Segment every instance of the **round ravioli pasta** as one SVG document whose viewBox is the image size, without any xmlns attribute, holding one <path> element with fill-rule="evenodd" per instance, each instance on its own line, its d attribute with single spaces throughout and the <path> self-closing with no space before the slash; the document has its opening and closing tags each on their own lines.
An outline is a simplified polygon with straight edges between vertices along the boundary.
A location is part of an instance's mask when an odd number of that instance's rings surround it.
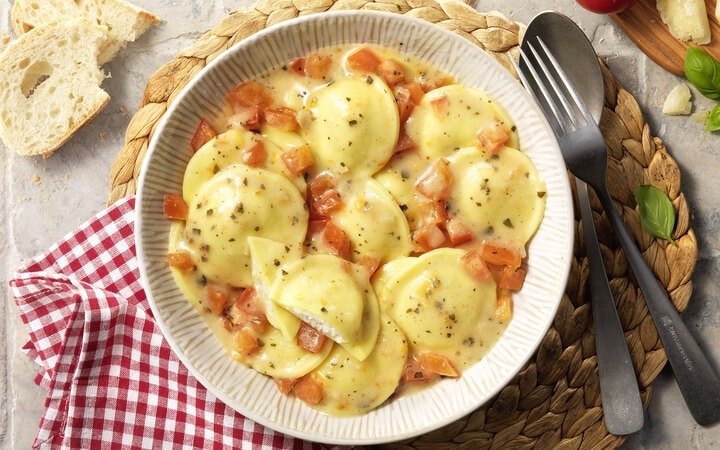
<svg viewBox="0 0 720 450">
<path fill-rule="evenodd" d="M 236 164 L 223 169 L 201 187 L 189 208 L 185 231 L 185 241 L 191 252 L 198 271 L 208 279 L 238 287 L 246 287 L 252 284 L 251 260 L 247 242 L 249 236 L 265 237 L 292 246 L 301 246 L 307 230 L 308 214 L 304 198 L 295 186 L 282 176 L 266 170 Z"/>
<path fill-rule="evenodd" d="M 291 312 L 342 346 L 358 360 L 363 360 L 370 354 L 376 341 L 379 328 L 379 304 L 364 269 L 334 255 L 316 254 L 282 266 L 269 295 L 273 301 Z"/>
<path fill-rule="evenodd" d="M 546 189 L 532 161 L 522 152 L 508 147 L 503 148 L 497 155 L 490 155 L 473 147 L 458 152 L 448 158 L 454 179 L 448 204 L 449 212 L 471 228 L 476 239 L 497 241 L 525 256 L 525 245 L 540 225 L 544 214 Z"/>
<path fill-rule="evenodd" d="M 188 163 L 183 177 L 183 197 L 187 203 L 192 202 L 203 184 L 207 182 L 220 170 L 234 164 L 239 164 L 243 163 L 241 149 L 250 147 L 259 141 L 259 137 L 253 133 L 243 128 L 233 128 L 208 141 L 194 154 Z"/>
<path fill-rule="evenodd" d="M 324 395 L 320 403 L 313 407 L 332 415 L 358 415 L 369 411 L 381 404 L 391 396 L 397 388 L 405 365 L 408 349 L 405 336 L 389 316 L 382 314 L 380 318 L 380 331 L 373 351 L 365 360 L 359 361 L 350 354 L 342 347 L 336 345 L 326 359 L 312 374 L 323 384 Z"/>
<path fill-rule="evenodd" d="M 486 345 L 488 340 L 497 339 L 497 333 L 487 330 L 492 326 L 496 302 L 496 285 L 491 276 L 486 282 L 479 282 L 462 269 L 460 260 L 465 253 L 462 249 L 441 248 L 424 254 L 409 261 L 405 258 L 386 278 L 378 293 L 383 310 L 394 320 L 405 334 L 413 351 L 433 351 L 447 353 L 460 368 L 476 362 L 479 358 L 471 356 L 478 351 L 472 347 Z"/>
<path fill-rule="evenodd" d="M 333 219 L 346 233 L 352 244 L 355 260 L 365 256 L 377 257 L 384 263 L 399 257 L 409 255 L 412 250 L 412 245 L 409 226 L 404 214 L 400 207 L 386 190 L 374 179 L 370 178 L 365 180 L 354 180 L 350 183 L 341 185 L 341 195 L 344 200 L 344 206 L 334 214 Z"/>
<path fill-rule="evenodd" d="M 190 160 L 184 174 L 183 183 L 183 197 L 187 203 L 192 202 L 202 185 L 207 182 L 219 171 L 231 165 L 243 163 L 243 151 L 251 148 L 256 145 L 262 145 L 267 153 L 265 161 L 260 167 L 279 174 L 290 180 L 302 193 L 306 190 L 305 182 L 302 176 L 292 175 L 283 163 L 280 157 L 281 153 L 291 147 L 304 145 L 304 141 L 299 136 L 268 127 L 262 135 L 252 132 L 240 127 L 235 127 L 217 136 L 206 143 L 196 152 Z"/>
<path fill-rule="evenodd" d="M 399 115 L 393 94 L 384 82 L 377 77 L 371 75 L 366 78 L 348 78 L 335 81 L 313 92 L 307 101 L 307 108 L 311 111 L 312 119 L 307 127 L 302 130 L 302 135 L 312 150 L 314 158 L 314 171 L 319 172 L 326 170 L 338 174 L 348 173 L 362 177 L 371 175 L 379 170 L 391 158 L 397 139 L 399 127 Z"/>
<path fill-rule="evenodd" d="M 455 84 L 435 89 L 427 93 L 413 111 L 406 125 L 407 134 L 416 144 L 421 155 L 430 159 L 442 158 L 455 149 L 476 145 L 478 132 L 483 125 L 499 120 L 507 125 L 510 135 L 509 146 L 518 147 L 518 137 L 512 126 L 512 120 L 500 104 L 487 94 L 481 91 Z"/>
</svg>

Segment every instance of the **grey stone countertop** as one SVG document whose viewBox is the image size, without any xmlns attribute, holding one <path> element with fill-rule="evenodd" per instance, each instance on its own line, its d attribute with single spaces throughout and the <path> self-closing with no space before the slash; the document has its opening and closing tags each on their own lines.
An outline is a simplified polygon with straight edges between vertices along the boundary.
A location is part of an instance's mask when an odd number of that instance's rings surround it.
<svg viewBox="0 0 720 450">
<path fill-rule="evenodd" d="M 37 367 L 19 350 L 29 337 L 20 320 L 7 283 L 16 269 L 104 207 L 108 197 L 110 167 L 121 148 L 128 123 L 138 109 L 145 85 L 153 72 L 217 23 L 231 10 L 251 4 L 249 0 L 132 0 L 136 4 L 153 12 L 163 20 L 104 67 L 111 76 L 102 85 L 112 99 L 104 111 L 51 158 L 22 157 L 0 149 L 0 183 L 3 224 L 0 230 L 0 290 L 3 300 L 0 307 L 0 448 L 30 448 L 36 434 L 45 399 L 45 392 L 32 382 Z M 539 11 L 553 9 L 567 14 L 579 23 L 620 82 L 638 100 L 653 135 L 660 137 L 681 168 L 684 192 L 691 207 L 699 248 L 699 258 L 694 279 L 694 293 L 684 319 L 716 367 L 720 367 L 720 199 L 720 135 L 704 131 L 703 126 L 685 117 L 671 117 L 661 114 L 663 100 L 672 87 L 682 80 L 664 70 L 646 57 L 607 16 L 596 15 L 581 8 L 572 0 L 539 1 L 515 0 L 478 0 L 474 6 L 481 11 L 496 10 L 515 20 L 526 23 Z M 670 369 L 666 367 L 656 379 L 643 430 L 629 437 L 623 448 L 638 449 L 720 448 L 720 425 L 701 427 L 694 422 L 683 401 Z M 13 0 L 0 0 L 0 35 L 13 36 L 9 18 Z M 709 109 L 715 104 L 694 92 L 696 108 Z"/>
</svg>

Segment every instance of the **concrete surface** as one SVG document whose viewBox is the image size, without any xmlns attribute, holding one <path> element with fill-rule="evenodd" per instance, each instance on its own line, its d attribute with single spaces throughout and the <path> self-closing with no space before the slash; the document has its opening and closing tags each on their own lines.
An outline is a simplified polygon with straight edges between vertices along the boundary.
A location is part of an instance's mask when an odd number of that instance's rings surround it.
<svg viewBox="0 0 720 450">
<path fill-rule="evenodd" d="M 44 250 L 76 226 L 104 207 L 107 199 L 110 167 L 122 146 L 125 128 L 137 109 L 149 76 L 159 67 L 213 26 L 229 11 L 251 3 L 238 0 L 132 0 L 138 5 L 156 13 L 163 21 L 103 68 L 112 75 L 102 85 L 113 98 L 105 111 L 50 159 L 20 157 L 0 150 L 0 182 L 3 225 L 0 229 L 0 296 L 0 405 L 0 448 L 28 449 L 32 444 L 43 408 L 44 392 L 33 383 L 34 364 L 19 351 L 28 338 L 7 287 L 12 272 L 28 259 Z M 609 18 L 587 12 L 570 0 L 539 1 L 515 0 L 478 0 L 476 8 L 483 11 L 497 10 L 514 19 L 526 23 L 539 11 L 553 9 L 563 12 L 578 21 L 589 36 L 599 54 L 606 59 L 616 76 L 639 102 L 654 134 L 662 138 L 683 172 L 683 188 L 694 214 L 693 228 L 697 234 L 700 251 L 693 298 L 684 318 L 716 366 L 720 368 L 720 285 L 720 195 L 720 135 L 705 132 L 702 126 L 683 117 L 668 117 L 661 114 L 662 101 L 672 86 L 680 80 L 646 58 Z M 720 425 L 701 427 L 694 423 L 667 367 L 657 378 L 644 429 L 628 439 L 625 449 L 720 448 Z M 0 0 L 0 35 L 12 35 L 9 18 L 12 0 Z M 714 103 L 697 97 L 697 106 L 709 109 Z"/>
</svg>

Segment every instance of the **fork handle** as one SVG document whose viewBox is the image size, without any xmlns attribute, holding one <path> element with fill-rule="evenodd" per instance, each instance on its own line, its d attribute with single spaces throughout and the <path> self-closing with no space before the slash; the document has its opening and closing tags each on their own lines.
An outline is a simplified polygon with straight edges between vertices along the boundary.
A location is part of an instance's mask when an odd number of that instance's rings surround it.
<svg viewBox="0 0 720 450">
<path fill-rule="evenodd" d="M 609 432 L 615 435 L 627 435 L 638 431 L 643 427 L 644 414 L 635 371 L 609 283 L 597 237 L 587 186 L 583 181 L 576 179 L 578 198 L 589 269 L 589 284 L 595 328 L 595 337 L 601 397 L 606 426 Z"/>
<path fill-rule="evenodd" d="M 628 231 L 612 200 L 608 190 L 604 187 L 597 193 L 612 225 L 638 282 L 655 325 L 683 397 L 692 415 L 698 424 L 705 426 L 720 421 L 720 379 L 672 303 L 665 288 L 661 285 L 643 258 L 634 240 Z"/>
</svg>

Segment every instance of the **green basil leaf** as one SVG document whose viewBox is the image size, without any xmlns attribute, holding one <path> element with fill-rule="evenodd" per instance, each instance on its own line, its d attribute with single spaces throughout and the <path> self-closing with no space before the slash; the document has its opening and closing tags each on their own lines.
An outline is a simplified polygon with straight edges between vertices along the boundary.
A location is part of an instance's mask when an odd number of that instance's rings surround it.
<svg viewBox="0 0 720 450">
<path fill-rule="evenodd" d="M 688 81 L 703 95 L 711 99 L 720 100 L 720 62 L 716 60 L 702 49 L 692 46 L 688 46 L 685 59 L 684 68 L 685 75 Z"/>
<path fill-rule="evenodd" d="M 717 104 L 711 111 L 707 119 L 705 124 L 706 130 L 711 131 L 720 131 L 720 104 Z"/>
<path fill-rule="evenodd" d="M 634 194 L 639 208 L 639 213 L 642 225 L 646 232 L 652 236 L 666 240 L 676 245 L 675 241 L 672 238 L 672 234 L 676 220 L 674 208 L 668 196 L 661 190 L 651 185 L 640 185 Z"/>
</svg>

